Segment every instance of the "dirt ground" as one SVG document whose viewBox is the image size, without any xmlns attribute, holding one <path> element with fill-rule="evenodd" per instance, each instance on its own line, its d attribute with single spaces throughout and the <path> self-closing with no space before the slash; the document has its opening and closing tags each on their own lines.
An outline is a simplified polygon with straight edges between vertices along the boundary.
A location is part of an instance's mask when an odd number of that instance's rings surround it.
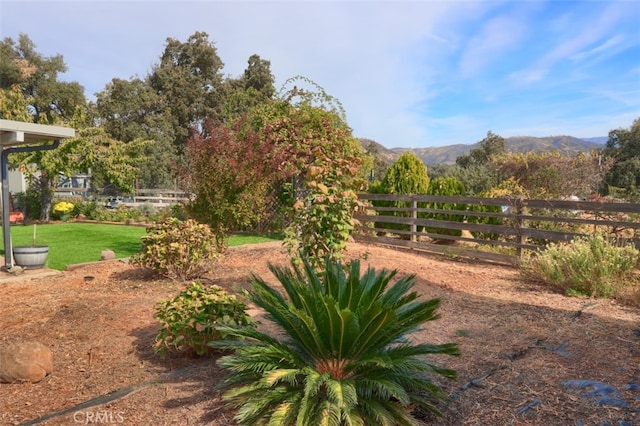
<svg viewBox="0 0 640 426">
<path fill-rule="evenodd" d="M 354 243 L 349 246 L 348 257 L 364 257 L 363 264 L 398 270 L 400 275 L 417 273 L 417 291 L 426 298 L 441 298 L 440 318 L 412 337 L 416 340 L 433 343 L 458 342 L 463 356 L 437 358 L 435 363 L 458 370 L 458 380 L 438 379 L 452 401 L 441 406 L 445 418 L 424 417 L 425 424 L 454 425 L 640 425 L 640 307 L 624 307 L 610 301 L 566 297 L 524 280 L 515 268 L 438 258 L 430 255 Z M 36 340 L 48 346 L 54 354 L 54 372 L 39 383 L 0 384 L 0 424 L 14 425 L 25 424 L 60 425 L 78 424 L 173 425 L 233 425 L 232 414 L 223 409 L 214 388 L 224 373 L 215 364 L 216 357 L 193 358 L 173 355 L 162 361 L 151 349 L 159 324 L 154 318 L 154 304 L 177 294 L 185 284 L 155 279 L 150 275 L 123 262 L 111 261 L 79 267 L 55 277 L 5 283 L 0 286 L 0 346 L 16 340 Z M 271 279 L 266 262 L 288 263 L 288 259 L 278 242 L 230 249 L 207 281 L 232 289 L 246 284 L 249 271 Z"/>
</svg>

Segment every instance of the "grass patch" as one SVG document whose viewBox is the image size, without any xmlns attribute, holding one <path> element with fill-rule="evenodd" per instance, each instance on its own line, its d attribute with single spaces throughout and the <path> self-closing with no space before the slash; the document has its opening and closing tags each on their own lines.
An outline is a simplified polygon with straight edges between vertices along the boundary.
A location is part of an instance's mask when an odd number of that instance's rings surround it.
<svg viewBox="0 0 640 426">
<path fill-rule="evenodd" d="M 107 249 L 114 251 L 117 258 L 127 258 L 141 250 L 140 236 L 146 235 L 146 228 L 137 226 L 85 223 L 37 224 L 36 245 L 49 245 L 49 252 L 46 266 L 51 269 L 64 270 L 69 265 L 100 260 L 101 252 Z M 13 225 L 11 228 L 12 246 L 31 245 L 33 237 L 33 225 Z M 279 240 L 280 236 L 275 235 L 262 236 L 251 234 L 237 234 L 230 237 L 228 242 L 229 246 L 252 244 Z M 0 252 L 4 256 L 4 246 Z"/>
</svg>

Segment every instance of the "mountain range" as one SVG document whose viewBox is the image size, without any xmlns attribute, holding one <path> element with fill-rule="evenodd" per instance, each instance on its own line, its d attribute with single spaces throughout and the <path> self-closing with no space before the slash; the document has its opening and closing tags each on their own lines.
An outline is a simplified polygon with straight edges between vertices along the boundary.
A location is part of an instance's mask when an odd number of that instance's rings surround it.
<svg viewBox="0 0 640 426">
<path fill-rule="evenodd" d="M 556 136 L 540 137 L 518 136 L 505 138 L 505 147 L 507 151 L 523 153 L 532 151 L 537 153 L 544 152 L 557 151 L 566 155 L 574 155 L 581 152 L 588 152 L 594 149 L 602 148 L 608 137 L 597 137 L 582 139 L 570 136 Z M 473 149 L 480 147 L 480 142 L 473 144 L 458 144 L 438 147 L 416 148 L 387 148 L 375 141 L 364 138 L 359 138 L 363 148 L 389 164 L 395 162 L 403 153 L 412 152 L 426 164 L 455 164 L 456 158 L 461 155 L 466 154 Z"/>
</svg>

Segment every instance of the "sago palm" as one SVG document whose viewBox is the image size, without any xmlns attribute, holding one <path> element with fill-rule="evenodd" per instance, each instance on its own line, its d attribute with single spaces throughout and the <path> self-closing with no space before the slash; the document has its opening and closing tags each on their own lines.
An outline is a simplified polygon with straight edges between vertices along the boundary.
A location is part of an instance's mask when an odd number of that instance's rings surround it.
<svg viewBox="0 0 640 426">
<path fill-rule="evenodd" d="M 223 347 L 234 350 L 233 354 L 221 358 L 218 364 L 231 371 L 220 386 L 227 391 L 223 397 L 236 412 L 235 418 L 240 424 L 263 425 L 406 425 L 418 424 L 411 412 L 418 407 L 438 414 L 437 401 L 446 399 L 446 394 L 431 380 L 435 374 L 454 379 L 457 372 L 430 364 L 423 356 L 431 354 L 459 355 L 456 344 L 411 343 L 407 335 L 417 330 L 423 323 L 437 318 L 438 299 L 420 300 L 416 292 L 410 292 L 415 282 L 415 275 L 406 276 L 389 285 L 398 272 L 368 268 L 361 276 L 359 261 L 353 261 L 346 266 L 338 261 L 328 260 L 324 272 L 318 273 L 304 258 L 302 264 L 292 263 L 292 268 L 270 265 L 270 269 L 282 285 L 284 295 L 272 288 L 261 277 L 253 276 L 250 300 L 268 312 L 268 318 L 280 328 L 279 332 L 273 335 L 247 328 L 224 328 L 224 332 L 244 339 L 214 343 L 216 347 Z"/>
</svg>

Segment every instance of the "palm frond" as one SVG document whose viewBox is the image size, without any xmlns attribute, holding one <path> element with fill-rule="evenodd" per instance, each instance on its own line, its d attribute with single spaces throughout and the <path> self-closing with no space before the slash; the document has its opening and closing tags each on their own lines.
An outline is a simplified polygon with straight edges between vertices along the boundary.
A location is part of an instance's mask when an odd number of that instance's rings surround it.
<svg viewBox="0 0 640 426">
<path fill-rule="evenodd" d="M 329 426 L 400 425 L 414 425 L 419 423 L 412 417 L 411 406 L 439 414 L 436 404 L 448 397 L 432 380 L 433 376 L 456 378 L 455 371 L 431 364 L 426 356 L 434 354 L 459 355 L 456 344 L 411 343 L 410 335 L 426 322 L 438 318 L 439 299 L 424 300 L 414 291 L 415 275 L 409 275 L 392 282 L 398 272 L 368 268 L 361 274 L 360 261 L 352 261 L 347 267 L 338 261 L 328 258 L 320 273 L 304 257 L 301 264 L 292 263 L 291 268 L 269 265 L 270 269 L 282 286 L 283 292 L 277 291 L 259 277 L 253 276 L 251 282 L 253 289 L 249 293 L 250 300 L 267 312 L 267 318 L 280 329 L 285 338 L 277 338 L 257 330 L 240 327 L 220 328 L 226 335 L 241 339 L 214 343 L 215 347 L 235 350 L 234 354 L 221 357 L 217 363 L 231 372 L 219 386 L 228 389 L 223 398 L 237 410 L 235 418 L 240 425 L 325 425 Z"/>
</svg>

